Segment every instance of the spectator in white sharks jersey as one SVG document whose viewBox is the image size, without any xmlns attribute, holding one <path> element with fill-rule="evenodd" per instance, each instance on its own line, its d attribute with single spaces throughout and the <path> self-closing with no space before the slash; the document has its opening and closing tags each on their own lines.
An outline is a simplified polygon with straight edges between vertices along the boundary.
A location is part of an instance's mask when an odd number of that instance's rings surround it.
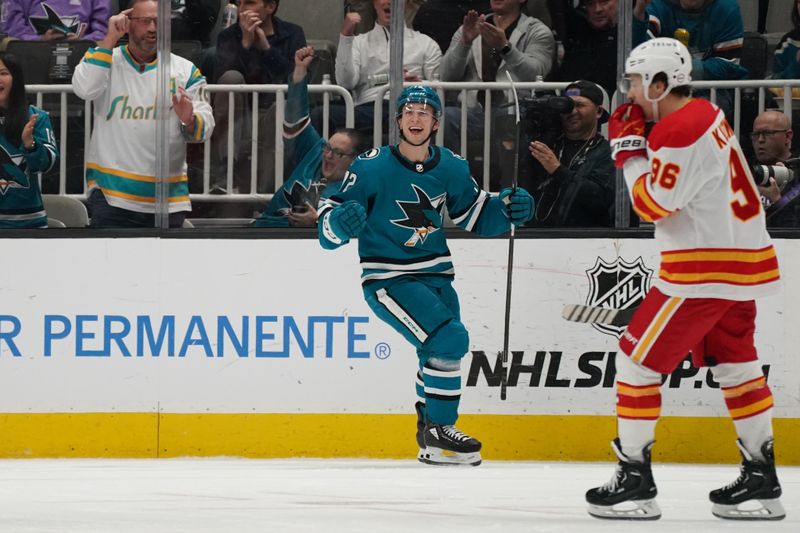
<svg viewBox="0 0 800 533">
<path fill-rule="evenodd" d="M 94 102 L 94 129 L 86 159 L 86 179 L 90 189 L 89 206 L 92 227 L 154 227 L 156 208 L 156 122 L 155 117 L 157 50 L 157 2 L 153 0 L 133 0 L 132 7 L 110 18 L 108 34 L 98 43 L 98 47 L 90 49 L 75 70 L 72 81 L 75 92 L 79 97 Z M 206 80 L 191 62 L 171 53 L 172 108 L 168 133 L 170 149 L 169 172 L 169 227 L 181 227 L 190 208 L 186 159 L 186 142 L 203 142 L 211 136 L 214 124 L 212 112 L 205 95 Z M 129 44 L 115 48 L 119 39 L 127 32 Z"/>
</svg>

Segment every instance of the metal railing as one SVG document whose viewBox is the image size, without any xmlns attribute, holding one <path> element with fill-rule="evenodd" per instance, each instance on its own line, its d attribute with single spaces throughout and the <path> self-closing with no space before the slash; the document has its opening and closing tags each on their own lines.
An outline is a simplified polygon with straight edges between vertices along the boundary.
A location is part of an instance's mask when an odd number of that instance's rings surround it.
<svg viewBox="0 0 800 533">
<path fill-rule="evenodd" d="M 30 94 L 36 94 L 35 105 L 39 108 L 44 108 L 44 94 L 59 94 L 58 112 L 60 119 L 59 129 L 57 136 L 59 151 L 59 179 L 58 194 L 67 195 L 66 189 L 67 175 L 67 156 L 69 152 L 70 138 L 68 134 L 68 123 L 67 118 L 70 112 L 70 107 L 68 103 L 68 95 L 75 95 L 71 84 L 59 84 L 43 85 L 26 85 L 26 91 Z M 88 147 L 90 138 L 92 121 L 91 102 L 82 100 L 84 124 L 84 146 Z M 86 199 L 85 170 L 84 164 L 84 179 L 83 192 L 79 194 L 68 195 Z"/>
<path fill-rule="evenodd" d="M 473 155 L 468 152 L 468 143 L 469 133 L 466 127 L 468 114 L 476 112 L 483 114 L 484 137 L 482 147 L 483 179 L 483 188 L 489 191 L 491 156 L 492 124 L 493 112 L 484 112 L 493 108 L 493 91 L 511 91 L 512 86 L 510 82 L 449 82 L 434 81 L 421 83 L 436 88 L 442 102 L 446 102 L 445 95 L 446 91 L 457 91 L 460 95 L 460 142 L 459 154 L 467 159 Z M 516 82 L 512 85 L 517 89 L 520 100 L 533 95 L 537 92 L 554 91 L 559 93 L 570 83 L 566 82 Z M 380 88 L 375 104 L 374 127 L 374 134 L 373 141 L 376 147 L 381 144 L 381 126 L 383 122 L 383 98 L 390 86 L 386 85 Z M 484 104 L 480 107 L 469 107 L 468 91 L 482 91 L 484 96 Z M 441 119 L 436 138 L 437 144 L 443 145 L 445 132 L 449 125 L 447 120 Z M 514 115 L 513 100 L 509 92 L 504 99 L 504 103 L 511 103 L 506 109 L 509 115 Z M 609 97 L 601 87 L 604 97 L 604 105 L 607 110 L 609 106 Z"/>
<path fill-rule="evenodd" d="M 287 85 L 207 85 L 209 93 L 228 93 L 228 124 L 234 124 L 237 111 L 235 107 L 235 93 L 251 94 L 252 100 L 250 106 L 253 118 L 251 132 L 251 191 L 257 191 L 258 131 L 259 96 L 266 93 L 275 94 L 276 119 L 275 124 L 275 191 L 283 184 L 284 165 L 283 120 L 285 114 Z M 67 193 L 67 163 L 71 137 L 68 133 L 67 117 L 76 107 L 68 102 L 68 95 L 75 95 L 71 84 L 52 85 L 26 85 L 26 91 L 35 96 L 35 106 L 44 108 L 44 95 L 57 93 L 60 97 L 57 111 L 48 106 L 52 115 L 55 110 L 61 118 L 57 134 L 60 154 L 59 168 L 58 194 L 86 199 L 85 178 L 82 193 Z M 190 198 L 214 201 L 226 200 L 231 201 L 251 200 L 255 197 L 269 199 L 274 191 L 261 191 L 250 194 L 233 194 L 234 126 L 227 129 L 227 141 L 226 194 L 209 194 L 211 173 L 211 139 L 205 140 L 203 147 L 203 192 L 190 194 Z M 351 94 L 340 85 L 308 85 L 309 94 L 323 94 L 323 115 L 324 125 L 322 134 L 326 139 L 328 135 L 328 120 L 331 96 L 340 96 L 345 107 L 346 127 L 352 127 L 354 119 L 354 106 Z M 81 101 L 80 107 L 84 122 L 84 149 L 88 149 L 92 126 L 92 101 Z"/>
<path fill-rule="evenodd" d="M 734 121 L 733 127 L 735 134 L 739 136 L 741 129 L 741 104 L 743 91 L 753 91 L 757 94 L 758 104 L 758 114 L 766 109 L 767 89 L 782 89 L 783 96 L 775 99 L 784 113 L 791 119 L 793 106 L 792 89 L 800 87 L 800 80 L 789 80 L 768 79 L 764 80 L 739 80 L 695 81 L 688 84 L 695 90 L 706 90 L 710 91 L 709 99 L 716 104 L 719 90 L 734 90 L 734 109 L 733 107 Z M 612 101 L 612 105 L 617 105 L 622 99 L 618 92 L 615 92 Z"/>
<path fill-rule="evenodd" d="M 227 141 L 226 194 L 209 194 L 211 171 L 211 142 L 204 143 L 202 192 L 190 194 L 191 198 L 213 201 L 236 201 L 271 198 L 271 191 L 257 191 L 258 140 L 258 101 L 260 94 L 275 93 L 276 118 L 275 125 L 275 190 L 284 182 L 282 125 L 286 104 L 287 85 L 212 85 L 207 85 L 209 93 L 228 93 L 228 122 L 234 124 L 236 111 L 234 102 L 236 93 L 251 94 L 252 129 L 251 146 L 251 191 L 258 192 L 250 194 L 233 194 L 233 159 L 234 143 L 233 128 L 228 128 Z M 739 80 L 735 81 L 701 81 L 690 83 L 694 89 L 710 90 L 710 99 L 716 102 L 720 90 L 731 89 L 734 93 L 734 129 L 738 137 L 741 129 L 741 104 L 744 91 L 751 91 L 757 95 L 759 113 L 765 109 L 768 89 L 783 89 L 783 96 L 778 100 L 784 113 L 791 117 L 793 105 L 792 88 L 800 88 L 800 80 Z M 461 93 L 472 90 L 483 91 L 485 109 L 492 109 L 493 91 L 508 91 L 512 84 L 505 82 L 425 82 L 438 90 L 443 102 L 446 92 L 453 91 Z M 349 92 L 339 85 L 309 85 L 310 94 L 323 94 L 323 137 L 328 138 L 328 112 L 331 95 L 340 96 L 346 108 L 346 126 L 353 127 L 353 99 Z M 70 109 L 66 96 L 73 93 L 71 85 L 27 85 L 28 93 L 36 95 L 36 105 L 41 108 L 45 94 L 60 94 L 58 112 L 62 118 L 67 117 Z M 59 164 L 59 194 L 66 195 L 66 163 L 71 141 L 66 120 L 62 119 L 57 133 L 61 154 Z M 484 136 L 482 140 L 483 186 L 489 188 L 489 171 L 492 153 L 492 113 L 484 113 Z M 521 97 L 532 92 L 562 91 L 568 83 L 536 82 L 519 82 L 514 84 Z M 460 152 L 466 157 L 473 156 L 468 151 L 469 133 L 466 128 L 467 114 L 476 110 L 468 106 L 467 98 L 462 98 L 460 105 Z M 380 146 L 383 120 L 383 96 L 388 90 L 389 85 L 382 87 L 375 105 L 373 143 Z M 84 146 L 88 147 L 92 123 L 91 102 L 83 102 Z M 442 119 L 436 142 L 442 144 L 448 123 Z M 610 111 L 621 97 L 616 92 L 610 102 L 604 92 L 606 108 Z M 68 195 L 85 198 L 85 183 L 83 193 Z"/>
<path fill-rule="evenodd" d="M 251 110 L 251 132 L 250 191 L 257 191 L 257 173 L 259 152 L 258 148 L 259 96 L 266 93 L 275 94 L 275 161 L 274 165 L 275 191 L 263 191 L 259 194 L 233 194 L 234 144 L 234 127 L 227 127 L 226 187 L 224 195 L 210 194 L 210 165 L 211 159 L 210 140 L 205 141 L 203 168 L 203 193 L 190 195 L 192 199 L 217 200 L 221 197 L 228 199 L 250 199 L 254 196 L 270 195 L 280 188 L 284 180 L 284 160 L 283 121 L 285 116 L 287 85 L 234 85 L 212 84 L 207 86 L 208 93 L 228 93 L 228 124 L 234 124 L 236 112 L 235 105 L 235 93 L 249 94 L 252 99 L 249 105 Z M 345 104 L 346 127 L 352 127 L 354 122 L 354 105 L 352 95 L 344 88 L 336 84 L 308 85 L 309 94 L 323 94 L 323 130 L 320 135 L 328 139 L 328 121 L 331 95 L 340 96 Z"/>
</svg>

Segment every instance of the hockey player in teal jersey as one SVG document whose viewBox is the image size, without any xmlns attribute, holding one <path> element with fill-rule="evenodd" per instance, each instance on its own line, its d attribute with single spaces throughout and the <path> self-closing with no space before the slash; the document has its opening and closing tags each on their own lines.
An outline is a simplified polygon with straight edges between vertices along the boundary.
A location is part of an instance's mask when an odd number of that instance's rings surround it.
<svg viewBox="0 0 800 533">
<path fill-rule="evenodd" d="M 438 94 L 431 87 L 411 86 L 403 90 L 397 102 L 397 117 L 402 139 L 398 145 L 369 150 L 356 159 L 346 174 L 338 192 L 320 203 L 318 226 L 319 240 L 325 249 L 335 249 L 357 236 L 362 270 L 362 283 L 365 299 L 377 316 L 390 325 L 416 347 L 419 360 L 417 379 L 417 441 L 420 447 L 419 461 L 439 465 L 478 465 L 481 461 L 479 441 L 455 428 L 461 391 L 460 362 L 470 347 L 468 333 L 461 321 L 458 298 L 452 286 L 454 271 L 443 228 L 443 213 L 445 208 L 454 222 L 462 228 L 486 236 L 499 235 L 510 229 L 510 222 L 517 226 L 532 218 L 533 198 L 523 189 L 505 189 L 497 196 L 481 190 L 470 174 L 466 161 L 449 150 L 430 144 L 437 129 L 442 108 Z"/>
</svg>

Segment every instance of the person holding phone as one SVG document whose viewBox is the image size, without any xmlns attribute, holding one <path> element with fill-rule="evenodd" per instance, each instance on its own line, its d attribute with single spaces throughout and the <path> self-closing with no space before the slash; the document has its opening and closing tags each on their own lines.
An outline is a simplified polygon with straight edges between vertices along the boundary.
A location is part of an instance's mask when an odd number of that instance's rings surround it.
<svg viewBox="0 0 800 533">
<path fill-rule="evenodd" d="M 363 137 L 356 129 L 340 128 L 326 141 L 311 124 L 309 117 L 307 78 L 308 68 L 314 56 L 313 47 L 302 47 L 295 54 L 295 68 L 289 80 L 287 104 L 283 133 L 294 169 L 289 178 L 275 194 L 261 217 L 256 220 L 255 227 L 315 227 L 317 219 L 317 203 L 321 197 L 326 197 L 336 190 L 356 155 L 365 149 Z"/>
</svg>

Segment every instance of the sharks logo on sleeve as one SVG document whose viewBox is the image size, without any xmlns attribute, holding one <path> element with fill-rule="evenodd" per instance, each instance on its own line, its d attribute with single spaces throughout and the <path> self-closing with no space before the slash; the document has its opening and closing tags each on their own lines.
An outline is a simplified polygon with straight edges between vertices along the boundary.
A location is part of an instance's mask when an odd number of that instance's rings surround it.
<svg viewBox="0 0 800 533">
<path fill-rule="evenodd" d="M 406 218 L 391 220 L 393 224 L 411 230 L 412 234 L 406 242 L 405 246 L 414 247 L 419 241 L 423 243 L 429 235 L 441 229 L 443 222 L 442 210 L 445 202 L 446 194 L 442 194 L 431 199 L 423 189 L 412 184 L 413 189 L 416 196 L 416 201 L 406 201 L 396 200 L 397 204 L 403 211 Z"/>
<path fill-rule="evenodd" d="M 28 178 L 25 171 L 27 165 L 22 154 L 12 157 L 2 145 L 0 145 L 0 195 L 4 196 L 9 189 L 16 188 L 29 188 Z"/>
</svg>

